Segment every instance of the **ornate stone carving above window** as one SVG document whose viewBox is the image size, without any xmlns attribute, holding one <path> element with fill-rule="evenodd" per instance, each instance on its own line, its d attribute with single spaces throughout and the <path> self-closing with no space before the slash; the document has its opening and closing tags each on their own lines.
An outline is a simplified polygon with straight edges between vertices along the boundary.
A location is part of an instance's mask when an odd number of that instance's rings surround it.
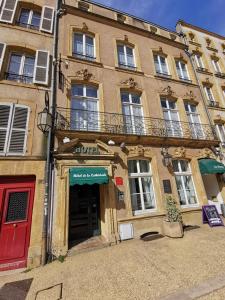
<svg viewBox="0 0 225 300">
<path fill-rule="evenodd" d="M 124 81 L 121 81 L 121 84 L 129 88 L 133 89 L 138 88 L 138 83 L 133 79 L 135 78 L 130 77 L 130 78 Z"/>
<path fill-rule="evenodd" d="M 175 93 L 170 86 L 166 86 L 168 87 L 162 89 L 161 94 L 161 95 L 169 97 L 173 97 L 175 94 Z"/>
<path fill-rule="evenodd" d="M 152 157 L 152 152 L 151 148 L 147 148 L 142 145 L 138 145 L 134 147 L 129 148 L 131 147 L 128 148 L 129 153 L 129 157 L 136 157 L 141 156 L 148 157 Z"/>
<path fill-rule="evenodd" d="M 205 81 L 202 82 L 204 86 L 211 87 L 213 86 L 213 84 L 208 77 L 207 79 L 206 77 Z"/>
<path fill-rule="evenodd" d="M 87 32 L 89 29 L 86 23 L 84 22 L 83 21 L 82 27 L 82 31 Z"/>
<path fill-rule="evenodd" d="M 186 158 L 186 149 L 183 147 L 179 147 L 175 149 L 173 154 L 173 158 Z"/>
<path fill-rule="evenodd" d="M 90 79 L 94 79 L 94 75 L 91 73 L 89 73 L 88 69 L 82 69 L 76 72 L 76 78 L 77 78 L 84 81 L 89 81 Z"/>
<path fill-rule="evenodd" d="M 199 151 L 199 156 L 197 157 L 202 158 L 211 158 L 216 159 L 216 157 L 214 153 L 209 148 L 205 148 Z"/>
<path fill-rule="evenodd" d="M 193 92 L 194 91 L 189 91 L 191 92 L 187 92 L 184 96 L 184 98 L 191 101 L 195 101 L 196 97 Z"/>
</svg>

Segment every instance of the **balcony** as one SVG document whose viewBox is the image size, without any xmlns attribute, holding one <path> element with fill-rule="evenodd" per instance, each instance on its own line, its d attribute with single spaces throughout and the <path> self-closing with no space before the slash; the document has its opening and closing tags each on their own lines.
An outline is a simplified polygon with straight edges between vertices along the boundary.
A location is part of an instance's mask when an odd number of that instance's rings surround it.
<svg viewBox="0 0 225 300">
<path fill-rule="evenodd" d="M 162 139 L 179 140 L 185 141 L 185 139 L 189 141 L 189 144 L 195 145 L 197 141 L 214 141 L 218 141 L 214 128 L 207 124 L 197 124 L 185 122 L 164 120 L 164 119 L 142 117 L 110 113 L 82 110 L 59 108 L 57 110 L 55 123 L 56 131 L 59 135 L 61 131 L 66 132 L 66 136 L 75 132 L 78 137 L 78 132 L 85 135 L 85 137 L 94 134 L 102 135 L 109 137 L 110 135 L 117 136 L 126 136 L 139 138 L 143 137 L 147 137 L 146 141 L 149 141 L 149 136 L 161 143 Z"/>
</svg>

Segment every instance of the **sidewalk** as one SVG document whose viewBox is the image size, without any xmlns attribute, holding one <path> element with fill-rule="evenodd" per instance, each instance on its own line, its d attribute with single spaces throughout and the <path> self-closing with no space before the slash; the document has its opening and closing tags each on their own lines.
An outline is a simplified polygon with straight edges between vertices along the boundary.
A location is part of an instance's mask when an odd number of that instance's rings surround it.
<svg viewBox="0 0 225 300">
<path fill-rule="evenodd" d="M 31 279 L 23 282 L 24 286 L 23 290 L 27 293 L 27 299 L 49 299 L 54 300 L 60 298 L 62 292 L 62 299 L 85 300 L 103 300 L 119 299 L 123 300 L 132 299 L 140 300 L 162 299 L 169 296 L 175 297 L 175 293 L 195 288 L 202 288 L 199 300 L 214 300 L 225 299 L 225 227 L 219 227 L 211 228 L 206 224 L 199 229 L 187 231 L 183 239 L 173 239 L 167 238 L 146 242 L 135 240 L 124 242 L 118 245 L 76 255 L 68 258 L 62 263 L 56 261 L 44 267 L 37 268 L 25 273 L 0 276 L 0 299 L 12 300 L 16 298 L 4 298 L 4 293 L 11 287 L 3 284 L 20 280 Z M 219 288 L 215 286 L 217 276 L 222 278 Z M 209 285 L 211 289 L 211 295 L 207 289 Z M 21 288 L 17 287 L 17 296 Z M 176 300 L 181 298 L 170 298 Z M 207 297 L 203 292 L 207 292 Z"/>
</svg>

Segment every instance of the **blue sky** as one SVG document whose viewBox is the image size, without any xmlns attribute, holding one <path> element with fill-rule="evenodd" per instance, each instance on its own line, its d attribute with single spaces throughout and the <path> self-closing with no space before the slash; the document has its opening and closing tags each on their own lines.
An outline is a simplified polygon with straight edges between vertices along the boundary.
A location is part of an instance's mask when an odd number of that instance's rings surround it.
<svg viewBox="0 0 225 300">
<path fill-rule="evenodd" d="M 178 19 L 182 19 L 189 23 L 194 24 L 198 26 L 225 36 L 225 0 L 95 0 L 96 2 L 118 9 L 136 16 L 147 20 L 170 29 L 175 30 L 175 25 Z"/>
</svg>

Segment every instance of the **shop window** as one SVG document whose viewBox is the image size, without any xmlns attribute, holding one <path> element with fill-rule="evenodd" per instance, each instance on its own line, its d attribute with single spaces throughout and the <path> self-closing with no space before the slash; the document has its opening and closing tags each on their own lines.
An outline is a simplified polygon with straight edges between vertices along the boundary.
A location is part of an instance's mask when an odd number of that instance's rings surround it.
<svg viewBox="0 0 225 300">
<path fill-rule="evenodd" d="M 179 79 L 186 81 L 191 81 L 189 77 L 188 71 L 187 68 L 187 64 L 184 62 L 180 60 L 176 60 L 176 67 Z"/>
<path fill-rule="evenodd" d="M 163 111 L 165 126 L 166 131 L 168 136 L 175 137 L 182 137 L 182 132 L 180 120 L 179 115 L 179 113 L 176 106 L 176 102 L 174 101 L 163 98 L 161 98 L 161 106 Z"/>
<path fill-rule="evenodd" d="M 186 206 L 193 206 L 197 205 L 197 199 L 194 186 L 192 175 L 189 163 L 187 161 L 183 160 L 174 160 L 173 163 L 173 168 L 175 176 L 177 189 L 180 201 L 180 205 L 185 207 Z"/>
<path fill-rule="evenodd" d="M 22 27 L 38 30 L 39 30 L 40 26 L 41 17 L 41 13 L 40 12 L 28 9 L 22 8 L 20 12 L 19 19 L 18 18 L 17 24 Z"/>
<path fill-rule="evenodd" d="M 121 44 L 117 44 L 118 62 L 119 67 L 132 70 L 136 70 L 135 60 L 134 49 L 133 47 Z"/>
<path fill-rule="evenodd" d="M 14 104 L 0 104 L 0 121 L 1 119 L 0 128 L 0 155 L 24 155 L 26 148 L 26 143 L 28 126 L 29 112 L 29 108 L 25 106 Z"/>
<path fill-rule="evenodd" d="M 95 40 L 93 36 L 86 34 L 76 32 L 73 36 L 73 56 L 77 58 L 94 61 L 96 60 L 95 53 L 96 53 L 95 48 Z"/>
<path fill-rule="evenodd" d="M 128 163 L 129 181 L 132 209 L 134 214 L 138 214 L 143 213 L 156 209 L 155 197 L 154 192 L 152 176 L 151 168 L 150 164 L 148 160 L 129 160 Z"/>
<path fill-rule="evenodd" d="M 200 116 L 198 112 L 197 111 L 197 105 L 192 104 L 188 103 L 186 103 L 185 106 L 186 113 L 189 121 L 190 131 L 191 129 L 191 134 L 193 138 L 203 139 L 204 137 L 203 131 L 200 119 Z"/>
<path fill-rule="evenodd" d="M 121 98 L 123 114 L 123 119 L 126 133 L 132 134 L 143 135 L 145 131 L 144 125 L 143 110 L 141 103 L 141 98 L 139 94 L 126 92 L 121 92 Z"/>
<path fill-rule="evenodd" d="M 97 87 L 90 85 L 74 84 L 72 87 L 71 111 L 71 129 L 83 131 L 99 131 L 99 120 L 98 105 L 99 107 L 98 98 L 98 91 Z"/>
<path fill-rule="evenodd" d="M 166 59 L 166 57 L 160 55 L 156 55 L 155 53 L 154 57 L 154 61 L 156 72 L 157 74 L 162 75 L 168 76 L 169 74 L 168 67 Z"/>
</svg>

